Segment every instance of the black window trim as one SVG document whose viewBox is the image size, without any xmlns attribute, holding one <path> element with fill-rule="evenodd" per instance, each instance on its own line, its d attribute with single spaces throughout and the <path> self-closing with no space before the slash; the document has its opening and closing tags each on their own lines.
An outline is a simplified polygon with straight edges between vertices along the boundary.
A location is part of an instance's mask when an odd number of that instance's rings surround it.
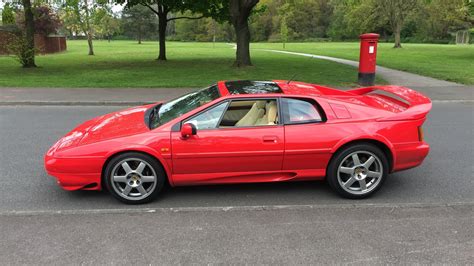
<svg viewBox="0 0 474 266">
<path fill-rule="evenodd" d="M 325 123 L 327 120 L 326 114 L 320 105 L 315 99 L 306 97 L 282 97 L 280 106 L 282 115 L 283 114 L 285 114 L 283 108 L 288 108 L 288 104 L 284 103 L 283 99 L 293 99 L 307 102 L 314 106 L 315 107 L 317 112 L 320 114 L 321 120 L 317 120 L 313 119 L 300 122 L 290 122 L 287 116 L 287 115 L 282 116 L 281 118 L 283 122 L 284 125 L 299 125 L 312 124 L 316 124 Z M 287 114 L 289 113 L 288 111 Z"/>
</svg>

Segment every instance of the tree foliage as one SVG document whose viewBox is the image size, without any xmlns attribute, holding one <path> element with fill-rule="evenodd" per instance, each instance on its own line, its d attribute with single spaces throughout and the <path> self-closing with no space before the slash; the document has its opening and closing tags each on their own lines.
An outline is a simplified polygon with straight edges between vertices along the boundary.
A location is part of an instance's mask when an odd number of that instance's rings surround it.
<svg viewBox="0 0 474 266">
<path fill-rule="evenodd" d="M 11 3 L 6 3 L 3 8 L 2 13 L 2 24 L 4 25 L 8 25 L 15 24 L 15 13 L 14 8 L 9 4 Z"/>
<path fill-rule="evenodd" d="M 65 20 L 69 31 L 76 30 L 83 33 L 87 39 L 89 50 L 88 55 L 94 55 L 93 42 L 94 36 L 96 33 L 97 28 L 103 26 L 94 27 L 97 25 L 93 24 L 98 22 L 97 17 L 97 13 L 102 9 L 106 7 L 108 3 L 107 0 L 65 0 L 62 4 L 63 15 L 66 17 Z"/>
<path fill-rule="evenodd" d="M 137 6 L 128 7 L 123 10 L 122 15 L 122 26 L 123 34 L 132 38 L 138 39 L 137 40 L 140 45 L 143 39 L 149 39 L 153 38 L 157 35 L 158 23 L 156 14 L 147 7 L 142 5 L 135 5 Z"/>
<path fill-rule="evenodd" d="M 105 38 L 110 42 L 112 36 L 120 31 L 120 22 L 118 18 L 113 13 L 110 7 L 106 6 L 100 6 L 93 14 L 93 25 L 95 31 L 95 35 L 100 37 Z"/>
<path fill-rule="evenodd" d="M 34 23 L 34 27 L 35 33 L 40 34 L 46 35 L 53 34 L 57 33 L 62 24 L 62 23 L 59 17 L 53 10 L 50 6 L 44 5 L 33 6 L 32 8 Z M 20 29 L 24 30 L 25 26 L 25 15 L 23 11 L 19 11 L 17 14 L 17 24 Z"/>
</svg>

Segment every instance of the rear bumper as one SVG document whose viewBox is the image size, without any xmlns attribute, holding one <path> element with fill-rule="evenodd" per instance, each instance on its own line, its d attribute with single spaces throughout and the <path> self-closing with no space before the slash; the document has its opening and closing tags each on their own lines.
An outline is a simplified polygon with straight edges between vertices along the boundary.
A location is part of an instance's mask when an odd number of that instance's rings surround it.
<svg viewBox="0 0 474 266">
<path fill-rule="evenodd" d="M 424 160 L 428 154 L 430 149 L 429 145 L 424 142 L 418 142 L 414 143 L 408 143 L 395 145 L 394 149 L 395 151 L 393 172 L 399 171 L 415 167 L 421 165 Z"/>
<path fill-rule="evenodd" d="M 55 177 L 59 186 L 66 190 L 101 190 L 101 176 L 102 166 L 106 160 L 101 157 L 71 158 L 60 158 L 46 155 L 44 159 L 44 164 L 46 172 L 51 176 Z"/>
</svg>

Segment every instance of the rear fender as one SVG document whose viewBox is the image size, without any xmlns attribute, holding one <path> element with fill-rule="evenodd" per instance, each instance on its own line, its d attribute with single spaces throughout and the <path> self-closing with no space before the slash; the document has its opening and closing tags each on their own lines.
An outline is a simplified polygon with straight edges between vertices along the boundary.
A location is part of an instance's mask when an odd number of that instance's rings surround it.
<svg viewBox="0 0 474 266">
<path fill-rule="evenodd" d="M 375 141 L 383 144 L 387 147 L 390 152 L 391 158 L 392 158 L 392 162 L 391 169 L 393 169 L 393 164 L 396 160 L 396 155 L 393 144 L 386 138 L 383 136 L 378 134 L 374 135 L 360 134 L 362 135 L 356 135 L 350 136 L 340 140 L 332 149 L 331 152 L 333 154 L 337 152 L 341 147 L 352 142 L 353 142 Z"/>
</svg>

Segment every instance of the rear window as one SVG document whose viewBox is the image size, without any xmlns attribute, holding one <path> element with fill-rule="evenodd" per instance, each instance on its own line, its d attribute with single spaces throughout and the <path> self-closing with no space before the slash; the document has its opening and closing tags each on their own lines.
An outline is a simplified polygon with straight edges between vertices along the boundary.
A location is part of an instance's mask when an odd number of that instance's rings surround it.
<svg viewBox="0 0 474 266">
<path fill-rule="evenodd" d="M 315 104 L 309 101 L 300 99 L 286 98 L 282 98 L 282 107 L 284 122 L 286 124 L 293 124 L 306 123 L 319 122 L 323 121 L 323 119 Z"/>
<path fill-rule="evenodd" d="M 277 84 L 273 82 L 259 81 L 249 81 L 243 80 L 245 81 L 229 81 L 225 82 L 226 87 L 230 94 L 256 94 L 277 93 L 284 93 L 281 89 Z"/>
</svg>

